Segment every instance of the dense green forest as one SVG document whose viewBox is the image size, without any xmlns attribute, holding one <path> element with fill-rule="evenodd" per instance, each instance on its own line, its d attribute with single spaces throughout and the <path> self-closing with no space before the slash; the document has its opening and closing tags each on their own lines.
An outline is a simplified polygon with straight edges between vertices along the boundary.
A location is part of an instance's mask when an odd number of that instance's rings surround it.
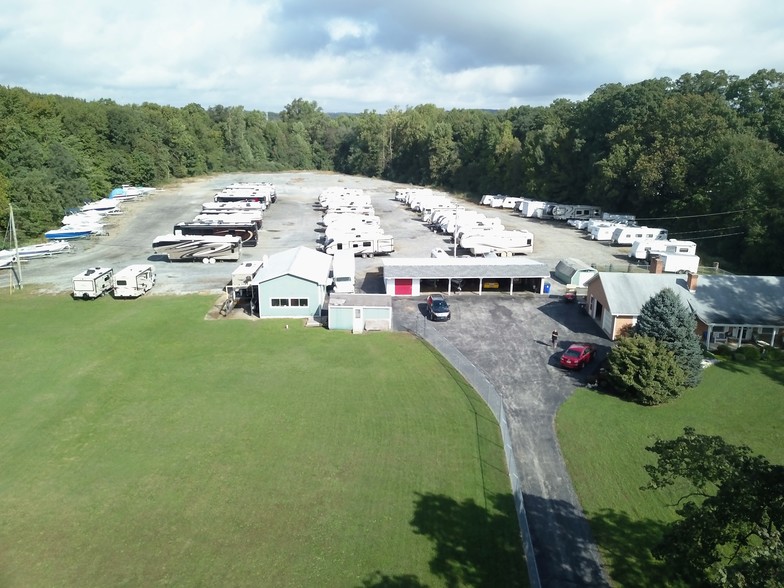
<svg viewBox="0 0 784 588">
<path fill-rule="evenodd" d="M 671 237 L 697 240 L 700 250 L 738 273 L 784 274 L 784 258 L 776 254 L 784 240 L 784 75 L 772 70 L 762 70 L 744 79 L 719 71 L 648 80 L 633 85 L 607 84 L 583 101 L 558 100 L 546 107 L 521 106 L 501 111 L 445 110 L 429 103 L 406 109 L 331 116 L 313 102 L 298 98 L 277 114 L 246 110 L 241 106 L 204 108 L 194 103 L 181 108 L 153 104 L 119 105 L 110 100 L 88 101 L 59 96 L 34 94 L 19 88 L 0 87 L 0 230 L 6 233 L 8 201 L 13 202 L 18 235 L 27 240 L 40 239 L 43 231 L 58 226 L 65 210 L 104 196 L 118 184 L 157 185 L 176 179 L 227 171 L 330 170 L 440 188 L 476 197 L 486 193 L 532 197 L 547 201 L 598 205 L 610 212 L 635 214 L 640 221 L 669 228 Z"/>
</svg>

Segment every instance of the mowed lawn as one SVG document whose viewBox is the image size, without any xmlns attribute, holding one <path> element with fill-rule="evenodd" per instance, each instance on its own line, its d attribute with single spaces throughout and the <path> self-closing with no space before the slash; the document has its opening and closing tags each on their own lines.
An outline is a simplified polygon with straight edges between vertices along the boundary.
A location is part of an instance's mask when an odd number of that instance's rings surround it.
<svg viewBox="0 0 784 588">
<path fill-rule="evenodd" d="M 557 417 L 558 436 L 573 481 L 613 579 L 618 587 L 652 587 L 666 585 L 666 568 L 652 557 L 649 550 L 659 539 L 664 525 L 675 518 L 673 505 L 684 487 L 662 491 L 640 490 L 649 481 L 643 465 L 654 462 L 654 455 L 644 449 L 658 438 L 671 439 L 681 435 L 685 426 L 694 427 L 698 433 L 721 436 L 731 444 L 744 444 L 774 463 L 784 463 L 784 428 L 781 423 L 784 412 L 784 366 L 779 363 L 742 363 L 727 361 L 706 369 L 702 384 L 678 399 L 661 407 L 644 407 L 593 391 L 582 389 L 563 405 Z"/>
<path fill-rule="evenodd" d="M 103 298 L 92 302 L 8 292 L 0 296 L 0 586 L 333 586 L 448 585 L 525 586 L 527 577 L 497 424 L 483 402 L 443 360 L 415 338 L 401 333 L 355 335 L 302 326 L 302 321 L 204 320 L 215 299 L 203 296 L 147 297 L 129 302 Z"/>
</svg>

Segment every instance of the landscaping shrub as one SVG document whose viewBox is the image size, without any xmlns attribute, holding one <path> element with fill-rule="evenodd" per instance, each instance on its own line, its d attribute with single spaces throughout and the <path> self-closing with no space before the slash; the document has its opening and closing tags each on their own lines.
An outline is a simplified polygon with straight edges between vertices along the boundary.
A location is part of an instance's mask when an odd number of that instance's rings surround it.
<svg viewBox="0 0 784 588">
<path fill-rule="evenodd" d="M 743 345 L 738 348 L 735 353 L 735 359 L 739 359 L 745 361 L 757 361 L 760 359 L 761 355 L 760 349 L 754 345 Z"/>
</svg>

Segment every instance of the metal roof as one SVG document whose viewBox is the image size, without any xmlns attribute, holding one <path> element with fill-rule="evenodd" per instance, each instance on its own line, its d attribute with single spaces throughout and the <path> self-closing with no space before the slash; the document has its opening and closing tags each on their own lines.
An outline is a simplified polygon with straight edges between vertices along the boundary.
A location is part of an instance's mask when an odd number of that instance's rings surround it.
<svg viewBox="0 0 784 588">
<path fill-rule="evenodd" d="M 329 301 L 329 306 L 342 307 L 354 307 L 358 306 L 367 307 L 391 307 L 392 303 L 392 296 L 385 294 L 345 294 L 331 293 Z"/>
<path fill-rule="evenodd" d="M 385 278 L 407 278 L 430 279 L 461 278 L 517 278 L 521 277 L 540 278 L 550 278 L 550 270 L 548 265 L 525 257 L 513 257 L 465 258 L 392 258 L 383 260 L 383 272 Z"/>
<path fill-rule="evenodd" d="M 693 294 L 687 290 L 686 277 L 682 274 L 650 274 L 601 272 L 598 277 L 604 290 L 609 309 L 615 316 L 638 316 L 641 308 L 650 298 L 665 288 L 671 288 L 702 322 L 709 325 L 739 325 L 784 326 L 784 277 L 769 276 L 713 275 L 698 275 L 696 289 Z"/>
<path fill-rule="evenodd" d="M 680 274 L 652 274 L 609 272 L 600 272 L 598 276 L 605 294 L 608 308 L 615 316 L 638 316 L 641 308 L 650 298 L 666 288 L 670 288 L 676 292 L 687 305 L 691 306 L 691 295 L 686 286 L 686 278 Z M 598 278 L 594 277 L 591 281 Z"/>
<path fill-rule="evenodd" d="M 332 260 L 331 256 L 306 247 L 302 246 L 270 255 L 251 283 L 255 285 L 286 275 L 291 275 L 322 285 L 330 284 L 329 275 Z"/>
<path fill-rule="evenodd" d="M 784 325 L 784 277 L 768 276 L 702 276 L 698 278 L 693 308 L 698 317 L 707 324 L 752 325 Z"/>
</svg>

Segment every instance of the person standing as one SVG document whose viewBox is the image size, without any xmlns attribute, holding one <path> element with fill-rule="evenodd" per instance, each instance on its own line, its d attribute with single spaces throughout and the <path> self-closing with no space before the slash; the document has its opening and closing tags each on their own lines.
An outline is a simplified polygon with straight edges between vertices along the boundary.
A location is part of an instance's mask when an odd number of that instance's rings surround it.
<svg viewBox="0 0 784 588">
<path fill-rule="evenodd" d="M 558 338 L 558 332 L 557 330 L 553 330 L 551 335 L 552 347 L 553 348 L 555 348 L 557 344 Z"/>
</svg>

